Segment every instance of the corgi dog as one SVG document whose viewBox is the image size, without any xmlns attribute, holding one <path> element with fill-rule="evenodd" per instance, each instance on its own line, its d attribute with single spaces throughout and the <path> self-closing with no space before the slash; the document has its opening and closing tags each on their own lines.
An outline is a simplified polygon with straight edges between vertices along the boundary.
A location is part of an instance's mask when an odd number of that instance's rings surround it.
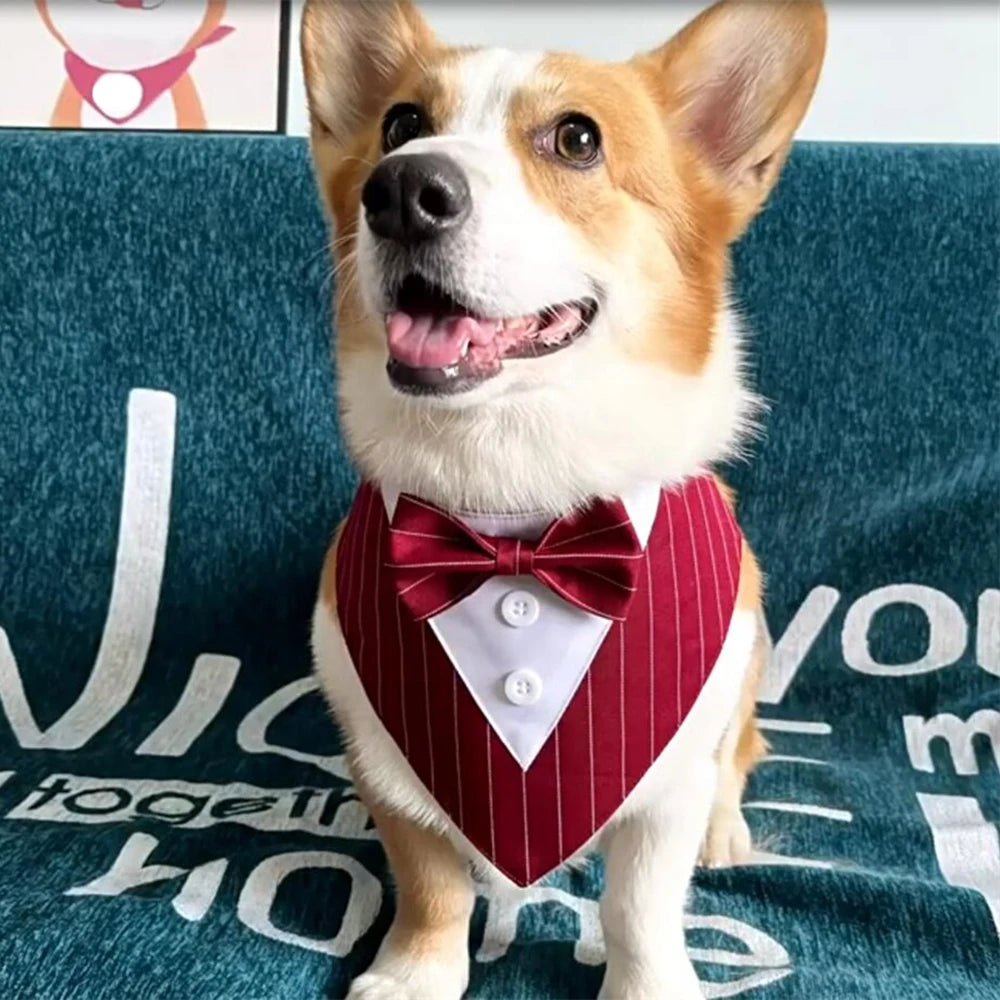
<svg viewBox="0 0 1000 1000">
<path fill-rule="evenodd" d="M 468 985 L 467 935 L 476 878 L 499 880 L 513 892 L 598 849 L 605 858 L 605 885 L 599 908 L 608 958 L 600 997 L 688 1000 L 703 995 L 686 949 L 681 919 L 694 865 L 726 865 L 748 857 L 751 838 L 739 804 L 747 774 L 766 749 L 753 715 L 761 663 L 761 572 L 735 521 L 732 498 L 711 469 L 738 451 L 755 418 L 756 399 L 743 380 L 740 326 L 730 302 L 729 251 L 772 190 L 816 86 L 825 50 L 826 18 L 821 2 L 723 2 L 709 8 L 663 45 L 616 65 L 569 55 L 451 47 L 439 41 L 410 1 L 306 0 L 301 35 L 315 177 L 334 235 L 338 396 L 344 435 L 363 482 L 326 558 L 312 630 L 316 672 L 345 738 L 352 775 L 384 845 L 397 891 L 395 919 L 371 967 L 351 984 L 351 1000 L 457 1000 Z"/>
<path fill-rule="evenodd" d="M 226 37 L 233 29 L 222 24 L 227 0 L 34 0 L 43 23 L 63 49 L 67 78 L 56 101 L 50 124 L 58 128 L 113 128 L 202 130 L 207 125 L 199 92 L 189 71 L 199 49 Z"/>
</svg>

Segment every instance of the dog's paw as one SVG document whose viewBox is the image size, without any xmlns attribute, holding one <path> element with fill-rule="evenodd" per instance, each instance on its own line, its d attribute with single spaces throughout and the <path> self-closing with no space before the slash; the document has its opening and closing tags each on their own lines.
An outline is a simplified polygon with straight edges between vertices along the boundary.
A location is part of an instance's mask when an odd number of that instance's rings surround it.
<svg viewBox="0 0 1000 1000">
<path fill-rule="evenodd" d="M 370 968 L 352 983 L 346 1000 L 459 1000 L 466 989 L 468 975 L 468 957 L 466 951 L 450 956 L 442 955 L 420 955 L 383 949 Z"/>
<path fill-rule="evenodd" d="M 598 1000 L 703 1000 L 704 995 L 700 983 L 689 962 L 685 960 L 680 962 L 672 975 L 653 974 L 639 968 L 625 969 L 616 969 L 609 967 L 598 995 Z"/>
<path fill-rule="evenodd" d="M 361 975 L 353 982 L 345 1000 L 394 1000 L 398 997 L 406 997 L 405 988 L 398 980 L 391 977 L 369 972 Z"/>
<path fill-rule="evenodd" d="M 705 867 L 714 868 L 728 867 L 748 863 L 752 854 L 752 842 L 749 827 L 740 809 L 715 809 L 712 814 L 698 863 Z"/>
<path fill-rule="evenodd" d="M 417 974 L 403 978 L 374 971 L 365 972 L 353 982 L 345 1000 L 432 1000 L 460 1000 L 464 989 L 464 984 L 457 982 L 453 975 L 438 975 L 425 969 Z"/>
<path fill-rule="evenodd" d="M 678 934 L 675 941 L 665 934 L 659 948 L 654 951 L 643 949 L 638 952 L 613 946 L 608 947 L 605 975 L 598 996 L 598 1000 L 702 1000 L 704 993 L 686 949 L 683 937 Z"/>
</svg>

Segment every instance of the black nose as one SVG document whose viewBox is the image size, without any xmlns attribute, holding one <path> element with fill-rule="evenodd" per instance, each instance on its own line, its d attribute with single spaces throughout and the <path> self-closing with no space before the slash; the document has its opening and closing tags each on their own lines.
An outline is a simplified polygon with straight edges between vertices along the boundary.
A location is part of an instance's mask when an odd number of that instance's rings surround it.
<svg viewBox="0 0 1000 1000">
<path fill-rule="evenodd" d="M 362 199 L 369 227 L 378 236 L 405 244 L 412 244 L 435 238 L 458 226 L 468 216 L 471 206 L 471 193 L 464 173 L 454 161 L 444 155 L 423 153 L 410 155 L 402 154 L 391 156 L 378 165 L 364 186 Z"/>
</svg>

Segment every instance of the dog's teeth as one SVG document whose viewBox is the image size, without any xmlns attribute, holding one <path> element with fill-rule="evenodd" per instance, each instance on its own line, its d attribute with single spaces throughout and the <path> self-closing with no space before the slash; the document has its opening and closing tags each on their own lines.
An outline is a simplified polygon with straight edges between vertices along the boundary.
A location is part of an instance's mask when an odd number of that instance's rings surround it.
<svg viewBox="0 0 1000 1000">
<path fill-rule="evenodd" d="M 464 358 L 468 355 L 471 346 L 471 342 L 467 341 L 463 346 L 461 352 L 461 357 Z"/>
</svg>

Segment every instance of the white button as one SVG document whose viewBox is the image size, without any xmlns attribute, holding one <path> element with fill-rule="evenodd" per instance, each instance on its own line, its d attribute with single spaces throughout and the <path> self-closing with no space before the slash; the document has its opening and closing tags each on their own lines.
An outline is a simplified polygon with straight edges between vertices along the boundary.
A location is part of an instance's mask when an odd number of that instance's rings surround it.
<svg viewBox="0 0 1000 1000">
<path fill-rule="evenodd" d="M 512 704 L 520 706 L 530 706 L 538 702 L 542 693 L 542 680 L 536 672 L 530 669 L 519 669 L 508 674 L 504 681 L 504 691 L 507 698 Z"/>
<path fill-rule="evenodd" d="M 501 615 L 506 623 L 515 627 L 524 627 L 532 625 L 538 620 L 540 609 L 539 601 L 534 595 L 526 591 L 512 591 L 502 599 L 500 609 Z"/>
</svg>

